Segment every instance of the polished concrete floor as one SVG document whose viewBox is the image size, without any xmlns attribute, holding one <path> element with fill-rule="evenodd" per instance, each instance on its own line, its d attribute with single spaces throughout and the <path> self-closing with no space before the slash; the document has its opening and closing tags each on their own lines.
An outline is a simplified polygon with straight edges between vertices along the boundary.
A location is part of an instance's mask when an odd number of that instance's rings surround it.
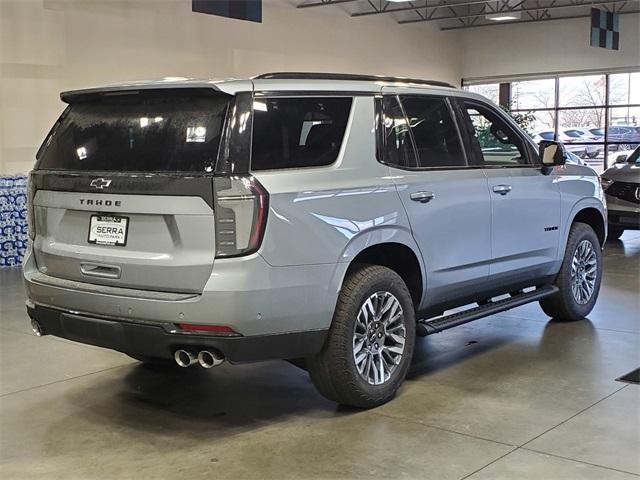
<svg viewBox="0 0 640 480">
<path fill-rule="evenodd" d="M 0 479 L 44 478 L 49 479 L 127 478 L 302 479 L 308 478 L 561 479 L 637 478 L 640 474 L 640 386 L 616 382 L 616 378 L 640 366 L 640 232 L 627 232 L 621 241 L 607 244 L 603 286 L 597 306 L 588 320 L 567 324 L 548 321 L 536 303 L 419 340 L 410 375 L 394 402 L 370 411 L 355 411 L 338 407 L 317 394 L 304 372 L 284 362 L 222 367 L 208 371 L 198 368 L 163 371 L 147 368 L 121 354 L 50 337 L 37 338 L 29 331 L 19 270 L 1 270 L 0 391 Z"/>
</svg>

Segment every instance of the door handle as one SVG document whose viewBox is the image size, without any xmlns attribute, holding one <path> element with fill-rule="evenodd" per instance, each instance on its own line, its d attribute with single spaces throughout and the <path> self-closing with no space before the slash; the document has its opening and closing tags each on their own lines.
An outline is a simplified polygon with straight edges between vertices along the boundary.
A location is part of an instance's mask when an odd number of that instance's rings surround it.
<svg viewBox="0 0 640 480">
<path fill-rule="evenodd" d="M 410 194 L 410 196 L 411 200 L 416 201 L 422 203 L 427 203 L 429 202 L 435 198 L 435 194 L 432 192 L 426 191 L 422 191 L 420 192 L 415 192 Z"/>
<path fill-rule="evenodd" d="M 513 188 L 509 185 L 497 185 L 493 186 L 493 192 L 504 196 L 505 195 L 509 193 L 512 189 Z"/>
<path fill-rule="evenodd" d="M 119 279 L 121 275 L 121 270 L 119 266 L 104 265 L 100 264 L 86 263 L 80 263 L 80 269 L 82 274 L 87 276 L 91 276 L 103 278 Z"/>
</svg>

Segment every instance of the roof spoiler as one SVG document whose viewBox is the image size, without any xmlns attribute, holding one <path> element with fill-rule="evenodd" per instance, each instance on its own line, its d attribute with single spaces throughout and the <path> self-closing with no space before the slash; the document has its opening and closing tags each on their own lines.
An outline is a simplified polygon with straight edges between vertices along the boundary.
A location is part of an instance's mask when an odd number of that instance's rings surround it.
<svg viewBox="0 0 640 480">
<path fill-rule="evenodd" d="M 201 84 L 168 84 L 164 85 L 160 84 L 125 84 L 67 91 L 61 93 L 60 97 L 63 102 L 70 104 L 88 101 L 103 97 L 123 96 L 145 94 L 145 93 L 154 94 L 171 90 L 178 91 L 176 90 L 184 91 L 188 90 L 202 94 L 227 94 L 221 91 L 213 84 L 205 86 Z"/>
</svg>

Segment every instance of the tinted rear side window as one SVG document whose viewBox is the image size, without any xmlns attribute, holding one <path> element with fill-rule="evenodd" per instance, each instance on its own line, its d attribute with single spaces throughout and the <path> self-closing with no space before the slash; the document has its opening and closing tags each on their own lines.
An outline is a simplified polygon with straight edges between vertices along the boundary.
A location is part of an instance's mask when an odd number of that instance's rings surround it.
<svg viewBox="0 0 640 480">
<path fill-rule="evenodd" d="M 306 98 L 262 98 L 254 100 L 254 112 L 251 166 L 252 170 L 281 169 L 322 166 L 332 164 L 336 159 L 342 143 L 352 104 L 352 98 Z"/>
<path fill-rule="evenodd" d="M 230 97 L 222 94 L 188 91 L 164 91 L 112 96 L 101 96 L 82 102 L 72 104 L 52 132 L 40 154 L 36 168 L 57 170 L 166 172 L 173 171 L 206 172 L 214 167 Z"/>
<path fill-rule="evenodd" d="M 401 107 L 396 96 L 384 96 L 382 100 L 383 115 L 382 128 L 383 136 L 382 140 L 384 163 L 394 166 L 410 168 L 417 168 L 418 165 L 409 127 L 404 112 Z"/>
</svg>

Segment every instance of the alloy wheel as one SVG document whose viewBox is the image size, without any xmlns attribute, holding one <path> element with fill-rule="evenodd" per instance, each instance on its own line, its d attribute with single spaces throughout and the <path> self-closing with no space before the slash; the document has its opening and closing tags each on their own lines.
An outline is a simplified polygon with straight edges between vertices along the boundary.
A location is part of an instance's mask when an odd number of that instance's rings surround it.
<svg viewBox="0 0 640 480">
<path fill-rule="evenodd" d="M 385 383 L 399 366 L 405 349 L 406 331 L 404 323 L 404 312 L 398 299 L 391 293 L 387 291 L 379 291 L 367 298 L 360 308 L 355 324 L 353 339 L 353 355 L 356 367 L 361 377 L 371 385 L 379 385 Z"/>
<path fill-rule="evenodd" d="M 582 240 L 578 245 L 573 256 L 571 266 L 571 287 L 574 298 L 578 304 L 584 305 L 589 302 L 595 290 L 597 275 L 597 255 L 593 244 L 588 240 Z"/>
</svg>

